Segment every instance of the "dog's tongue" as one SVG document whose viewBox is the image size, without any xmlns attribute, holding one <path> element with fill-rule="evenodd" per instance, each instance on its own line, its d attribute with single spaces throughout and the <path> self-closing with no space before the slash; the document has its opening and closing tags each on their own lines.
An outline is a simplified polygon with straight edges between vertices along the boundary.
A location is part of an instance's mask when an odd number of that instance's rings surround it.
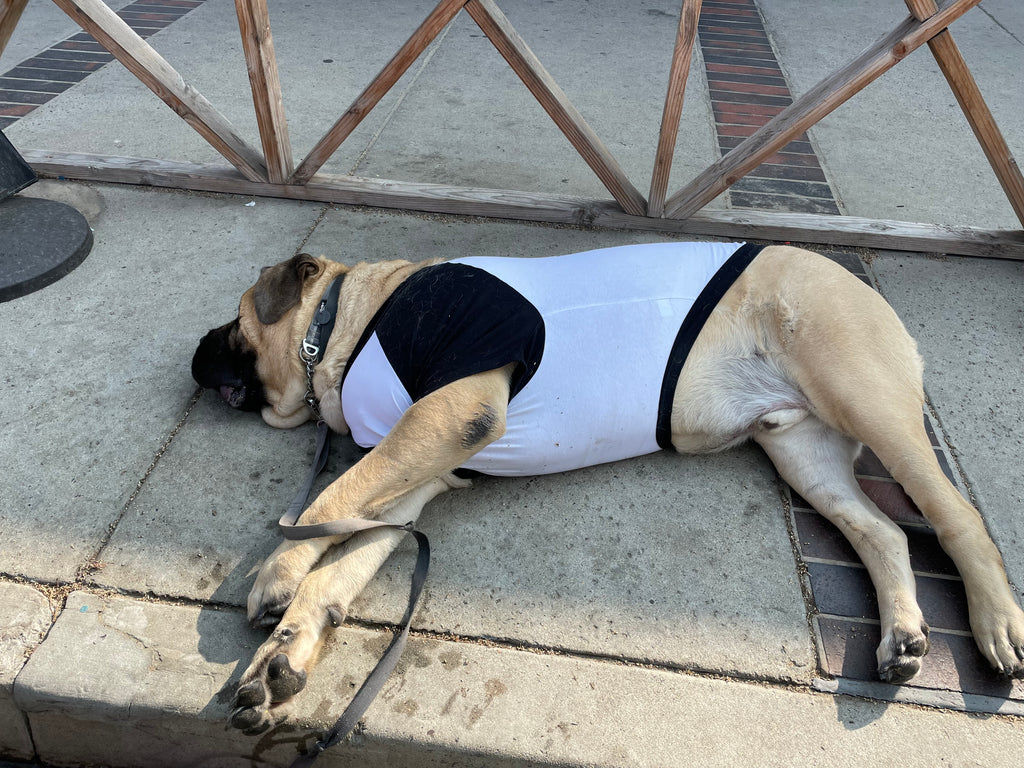
<svg viewBox="0 0 1024 768">
<path fill-rule="evenodd" d="M 238 408 L 244 402 L 245 396 L 245 387 L 233 387 L 226 385 L 221 385 L 219 389 L 221 397 L 233 408 Z"/>
</svg>

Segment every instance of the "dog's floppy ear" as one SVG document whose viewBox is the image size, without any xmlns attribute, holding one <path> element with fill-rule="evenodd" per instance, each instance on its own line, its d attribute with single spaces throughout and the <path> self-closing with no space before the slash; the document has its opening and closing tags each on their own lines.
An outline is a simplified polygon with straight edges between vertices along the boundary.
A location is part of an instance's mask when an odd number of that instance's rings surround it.
<svg viewBox="0 0 1024 768">
<path fill-rule="evenodd" d="M 257 318 L 263 325 L 270 325 L 278 321 L 288 310 L 299 302 L 306 281 L 318 276 L 324 268 L 322 263 L 309 254 L 301 253 L 284 262 L 271 267 L 264 267 L 254 289 L 253 299 Z"/>
</svg>

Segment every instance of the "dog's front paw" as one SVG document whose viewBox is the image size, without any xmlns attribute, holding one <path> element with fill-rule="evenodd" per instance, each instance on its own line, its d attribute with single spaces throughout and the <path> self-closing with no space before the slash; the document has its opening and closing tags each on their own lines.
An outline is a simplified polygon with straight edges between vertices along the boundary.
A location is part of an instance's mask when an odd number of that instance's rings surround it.
<svg viewBox="0 0 1024 768">
<path fill-rule="evenodd" d="M 250 623 L 255 627 L 270 627 L 277 624 L 291 603 L 300 584 L 320 556 L 320 552 L 313 549 L 308 542 L 296 543 L 286 541 L 270 556 L 260 569 L 247 601 L 247 615 Z"/>
<path fill-rule="evenodd" d="M 991 613 L 985 620 L 976 620 L 972 612 L 972 630 L 979 649 L 996 671 L 1011 678 L 1024 679 L 1024 612 L 1014 604 L 1003 611 Z"/>
<path fill-rule="evenodd" d="M 287 720 L 292 710 L 292 700 L 306 685 L 307 667 L 319 642 L 319 632 L 288 625 L 278 627 L 271 636 L 258 650 L 251 664 L 242 677 L 234 698 L 229 723 L 248 734 L 258 734 Z"/>
<path fill-rule="evenodd" d="M 895 627 L 884 636 L 877 650 L 878 674 L 883 681 L 893 684 L 902 684 L 914 677 L 921 670 L 922 658 L 929 650 L 928 626 L 922 622 L 919 628 L 903 627 Z"/>
</svg>

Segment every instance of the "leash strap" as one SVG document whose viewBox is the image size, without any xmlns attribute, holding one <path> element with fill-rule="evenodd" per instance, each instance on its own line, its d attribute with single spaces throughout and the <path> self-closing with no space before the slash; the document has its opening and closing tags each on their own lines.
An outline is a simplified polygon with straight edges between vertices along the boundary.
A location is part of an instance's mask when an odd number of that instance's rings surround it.
<svg viewBox="0 0 1024 768">
<path fill-rule="evenodd" d="M 413 615 L 427 575 L 430 557 L 429 541 L 425 535 L 413 529 L 411 523 L 405 525 L 378 523 L 375 527 L 387 527 L 405 530 L 416 538 L 418 546 L 417 561 L 413 575 L 408 606 L 402 620 L 402 631 L 396 634 L 388 648 L 364 682 L 332 729 L 305 754 L 299 757 L 291 764 L 290 768 L 310 768 L 321 753 L 343 740 L 353 731 L 366 710 L 382 689 L 386 681 L 393 671 L 406 646 Z"/>
<path fill-rule="evenodd" d="M 306 477 L 279 523 L 281 531 L 285 537 L 295 539 L 310 538 L 313 536 L 300 534 L 288 535 L 296 528 L 294 524 L 305 508 L 316 479 L 325 466 L 330 446 L 330 429 L 326 422 L 320 421 L 317 426 L 317 432 L 314 459 Z"/>
<path fill-rule="evenodd" d="M 313 525 L 296 525 L 297 521 L 305 507 L 316 478 L 325 465 L 330 441 L 330 431 L 326 423 L 319 422 L 314 460 L 302 486 L 278 524 L 282 534 L 288 540 L 297 540 L 355 533 L 376 528 L 390 528 L 404 531 L 414 536 L 418 546 L 417 559 L 411 582 L 409 601 L 401 623 L 402 630 L 395 636 L 385 652 L 331 730 L 306 753 L 295 760 L 289 768 L 310 768 L 322 752 L 344 739 L 353 731 L 366 710 L 382 689 L 384 684 L 395 668 L 406 646 L 413 616 L 428 573 L 430 558 L 429 541 L 424 534 L 413 529 L 413 523 L 400 524 L 357 518 L 335 520 Z"/>
</svg>

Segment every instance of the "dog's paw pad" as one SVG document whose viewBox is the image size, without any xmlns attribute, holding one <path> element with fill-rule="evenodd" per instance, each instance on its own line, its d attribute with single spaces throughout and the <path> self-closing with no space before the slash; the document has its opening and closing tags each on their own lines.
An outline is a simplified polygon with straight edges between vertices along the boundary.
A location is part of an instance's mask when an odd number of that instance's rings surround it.
<svg viewBox="0 0 1024 768">
<path fill-rule="evenodd" d="M 921 668 L 921 659 L 918 657 L 899 657 L 879 666 L 878 673 L 881 680 L 887 683 L 894 684 L 901 684 L 908 681 L 918 674 Z"/>
<path fill-rule="evenodd" d="M 888 633 L 878 648 L 878 674 L 883 681 L 893 684 L 905 683 L 921 671 L 922 658 L 929 651 L 928 626 L 922 623 L 917 631 L 897 628 Z"/>
<path fill-rule="evenodd" d="M 257 709 L 242 706 L 233 711 L 229 718 L 230 725 L 235 728 L 244 731 L 248 733 L 254 729 L 259 728 L 266 722 L 265 713 Z"/>
<path fill-rule="evenodd" d="M 266 689 L 260 680 L 254 680 L 239 687 L 235 694 L 234 703 L 236 707 L 243 708 L 249 708 L 258 707 L 264 704 L 267 699 Z"/>
<path fill-rule="evenodd" d="M 282 653 L 274 657 L 267 666 L 266 681 L 272 701 L 279 702 L 287 700 L 299 693 L 305 687 L 307 676 L 304 670 L 296 671 L 292 668 L 286 655 Z"/>
</svg>

